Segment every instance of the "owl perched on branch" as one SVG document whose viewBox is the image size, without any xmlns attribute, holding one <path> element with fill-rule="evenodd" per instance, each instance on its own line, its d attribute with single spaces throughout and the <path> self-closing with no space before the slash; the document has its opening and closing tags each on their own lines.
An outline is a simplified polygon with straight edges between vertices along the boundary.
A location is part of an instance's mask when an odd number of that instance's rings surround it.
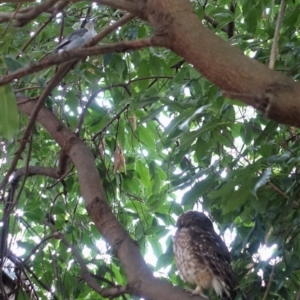
<svg viewBox="0 0 300 300">
<path fill-rule="evenodd" d="M 212 222 L 203 213 L 195 211 L 188 211 L 180 216 L 176 224 L 178 228 L 174 238 L 173 248 L 176 262 L 181 279 L 191 284 L 196 285 L 196 289 L 191 294 L 199 294 L 206 297 L 203 293 L 204 290 L 213 289 L 218 296 L 222 299 L 228 299 L 233 300 L 237 294 L 238 282 L 230 263 L 230 254 L 224 242 L 214 230 Z"/>
</svg>

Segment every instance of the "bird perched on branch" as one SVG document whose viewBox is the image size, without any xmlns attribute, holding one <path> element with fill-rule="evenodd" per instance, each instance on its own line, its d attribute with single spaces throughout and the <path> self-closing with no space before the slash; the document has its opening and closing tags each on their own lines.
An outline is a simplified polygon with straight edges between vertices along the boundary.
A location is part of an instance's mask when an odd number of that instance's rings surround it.
<svg viewBox="0 0 300 300">
<path fill-rule="evenodd" d="M 86 22 L 83 28 L 81 28 L 75 31 L 62 40 L 59 44 L 55 49 L 54 51 L 60 53 L 63 51 L 78 48 L 80 47 L 94 37 L 97 33 L 94 28 L 93 20 L 89 20 L 91 21 Z"/>
<path fill-rule="evenodd" d="M 199 294 L 207 298 L 203 293 L 204 290 L 213 289 L 218 296 L 222 299 L 228 299 L 233 300 L 237 294 L 238 287 L 239 285 L 235 274 L 231 266 L 230 254 L 224 242 L 214 230 L 212 222 L 203 213 L 195 211 L 188 211 L 180 216 L 177 221 L 176 225 L 178 229 L 174 237 L 173 247 L 176 264 L 179 270 L 180 276 L 183 280 L 191 284 L 196 285 L 196 289 L 191 294 Z"/>
</svg>

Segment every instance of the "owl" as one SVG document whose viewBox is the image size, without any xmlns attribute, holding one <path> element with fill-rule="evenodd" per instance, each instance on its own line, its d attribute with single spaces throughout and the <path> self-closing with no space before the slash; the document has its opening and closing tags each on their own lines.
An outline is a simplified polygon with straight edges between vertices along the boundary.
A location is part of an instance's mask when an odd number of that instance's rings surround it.
<svg viewBox="0 0 300 300">
<path fill-rule="evenodd" d="M 196 289 L 191 294 L 199 294 L 207 298 L 203 293 L 204 290 L 213 289 L 218 296 L 222 299 L 228 299 L 233 300 L 237 294 L 238 282 L 230 263 L 230 254 L 224 242 L 214 230 L 212 222 L 203 213 L 195 211 L 188 211 L 180 216 L 176 224 L 178 229 L 174 237 L 173 248 L 176 264 L 179 270 L 180 277 L 189 284 L 196 285 Z"/>
</svg>

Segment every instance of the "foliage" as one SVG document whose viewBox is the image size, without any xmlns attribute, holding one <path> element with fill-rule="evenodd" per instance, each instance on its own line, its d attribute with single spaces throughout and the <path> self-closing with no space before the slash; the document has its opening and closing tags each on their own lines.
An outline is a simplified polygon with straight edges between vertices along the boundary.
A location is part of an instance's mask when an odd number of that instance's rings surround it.
<svg viewBox="0 0 300 300">
<path fill-rule="evenodd" d="M 231 245 L 234 266 L 244 290 L 251 299 L 295 299 L 299 289 L 300 244 L 299 231 L 299 200 L 298 167 L 300 146 L 298 129 L 277 124 L 251 109 L 222 95 L 221 91 L 186 63 L 178 64 L 181 58 L 167 49 L 149 48 L 128 53 L 112 53 L 86 59 L 77 64 L 47 99 L 46 105 L 72 132 L 78 129 L 79 119 L 85 117 L 79 135 L 92 151 L 112 210 L 124 227 L 137 242 L 150 267 L 157 276 L 164 277 L 174 285 L 186 286 L 177 276 L 172 249 L 172 236 L 176 219 L 183 212 L 190 209 L 204 209 L 219 226 L 220 233 L 233 232 L 234 240 Z M 32 253 L 33 248 L 51 232 L 45 221 L 45 213 L 55 216 L 55 228 L 64 234 L 68 241 L 80 251 L 87 265 L 103 287 L 113 284 L 126 285 L 126 277 L 118 261 L 90 221 L 81 198 L 75 169 L 71 167 L 66 177 L 59 181 L 42 175 L 23 178 L 16 193 L 18 202 L 11 217 L 10 228 L 11 246 L 23 248 L 22 258 L 30 257 L 29 264 L 39 281 L 31 277 L 38 299 L 48 299 L 51 289 L 58 299 L 103 299 L 81 280 L 79 266 L 71 253 L 60 240 L 51 239 L 40 245 L 36 253 Z M 228 39 L 228 26 L 234 19 L 235 31 L 229 42 L 263 64 L 268 64 L 280 1 L 239 1 L 233 14 L 229 0 L 215 1 L 192 1 L 199 19 L 208 16 L 217 21 L 215 29 L 206 17 L 204 23 L 224 39 Z M 44 13 L 23 27 L 18 28 L 1 23 L 1 74 L 15 70 L 31 62 L 36 62 L 56 45 L 55 37 L 59 36 L 62 15 L 55 16 L 26 48 L 22 50 L 32 34 L 47 21 L 48 15 Z M 295 79 L 299 78 L 298 61 L 300 45 L 298 34 L 300 4 L 296 1 L 287 1 L 281 28 L 275 69 Z M 43 128 L 36 124 L 30 141 L 16 167 L 33 166 L 56 167 L 60 150 L 56 143 Z M 28 120 L 20 114 L 19 126 L 16 132 L 16 118 L 13 114 L 1 114 L 0 129 L 4 137 L 1 142 L 1 179 L 6 175 Z M 33 98 L 39 95 L 55 72 L 55 68 L 50 68 L 11 83 L 13 89 Z M 102 43 L 108 43 L 146 38 L 154 32 L 146 22 L 134 19 L 104 39 Z M 64 35 L 68 34 L 86 16 L 87 2 L 78 2 L 65 8 Z M 92 15 L 97 16 L 96 26 L 97 32 L 124 13 L 104 6 L 93 5 Z M 113 173 L 114 148 L 118 145 L 122 148 L 126 161 L 126 172 Z M 1 107 L 14 113 L 16 107 L 9 85 L 2 89 Z M 257 253 L 262 246 L 270 247 L 275 245 L 274 254 L 264 262 Z M 1 5 L 2 12 L 12 12 L 15 5 L 8 3 Z M 102 159 L 99 145 L 105 142 L 105 155 Z M 92 99 L 84 117 L 85 105 Z M 49 291 L 41 286 L 40 281 L 49 287 Z M 224 70 L 224 76 L 229 76 L 228 70 Z M 137 129 L 133 124 L 136 115 Z"/>
</svg>

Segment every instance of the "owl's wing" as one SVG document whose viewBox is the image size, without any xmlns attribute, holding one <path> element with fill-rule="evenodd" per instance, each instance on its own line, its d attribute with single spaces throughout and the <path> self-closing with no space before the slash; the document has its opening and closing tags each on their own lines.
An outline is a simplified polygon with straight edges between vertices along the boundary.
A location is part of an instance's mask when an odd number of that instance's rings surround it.
<svg viewBox="0 0 300 300">
<path fill-rule="evenodd" d="M 219 235 L 218 235 L 213 231 L 209 231 L 202 228 L 198 226 L 191 226 L 190 229 L 190 233 L 192 240 L 198 243 L 198 242 L 202 242 L 207 245 L 207 248 L 209 248 L 211 253 L 212 251 L 229 263 L 231 262 L 230 254 L 227 247 L 224 242 Z"/>
<path fill-rule="evenodd" d="M 228 298 L 226 299 L 234 299 L 238 285 L 238 281 L 230 263 L 230 254 L 225 244 L 220 237 L 213 231 L 209 231 L 198 226 L 193 225 L 189 228 L 189 232 L 191 237 L 191 241 L 195 257 L 200 261 L 198 262 L 204 263 L 221 284 Z"/>
</svg>

